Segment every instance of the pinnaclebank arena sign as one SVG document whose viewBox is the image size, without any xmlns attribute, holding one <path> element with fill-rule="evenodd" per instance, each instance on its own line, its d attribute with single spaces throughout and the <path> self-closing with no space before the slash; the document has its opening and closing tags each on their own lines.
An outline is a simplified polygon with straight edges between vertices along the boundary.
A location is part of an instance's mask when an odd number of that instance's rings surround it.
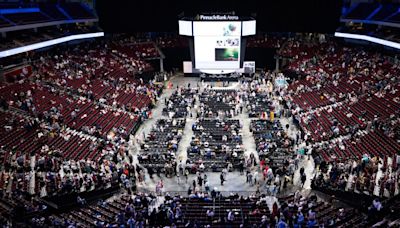
<svg viewBox="0 0 400 228">
<path fill-rule="evenodd" d="M 199 20 L 239 20 L 239 17 L 238 16 L 230 15 L 199 15 Z"/>
</svg>

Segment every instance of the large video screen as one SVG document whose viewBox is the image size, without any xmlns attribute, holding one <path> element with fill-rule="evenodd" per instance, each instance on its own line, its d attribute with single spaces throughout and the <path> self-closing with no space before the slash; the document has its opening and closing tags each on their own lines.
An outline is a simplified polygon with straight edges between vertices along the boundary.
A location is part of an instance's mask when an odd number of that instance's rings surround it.
<svg viewBox="0 0 400 228">
<path fill-rule="evenodd" d="M 240 60 L 241 28 L 241 22 L 227 21 L 211 21 L 203 22 L 205 21 L 197 22 L 193 22 L 194 47 L 195 57 L 195 68 L 200 69 L 236 69 L 240 68 Z"/>
<path fill-rule="evenodd" d="M 243 21 L 242 24 L 243 24 L 242 29 L 242 36 L 255 35 L 256 33 L 256 21 L 254 20 L 250 20 L 252 21 Z"/>
<path fill-rule="evenodd" d="M 192 36 L 192 21 L 187 21 L 179 20 L 179 34 L 181 35 Z"/>
</svg>

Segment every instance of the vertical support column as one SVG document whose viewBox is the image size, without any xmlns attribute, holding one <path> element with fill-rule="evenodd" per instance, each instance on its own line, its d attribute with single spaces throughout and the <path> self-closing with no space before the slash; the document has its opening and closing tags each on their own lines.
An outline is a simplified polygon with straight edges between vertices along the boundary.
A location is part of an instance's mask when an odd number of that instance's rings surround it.
<svg viewBox="0 0 400 228">
<path fill-rule="evenodd" d="M 164 59 L 160 58 L 160 72 L 164 72 L 163 60 Z"/>
<path fill-rule="evenodd" d="M 284 67 L 287 63 L 288 65 L 288 59 L 287 58 L 283 58 L 282 60 L 282 64 Z"/>
<path fill-rule="evenodd" d="M 4 74 L 3 66 L 0 65 L 0 82 L 4 82 L 5 81 Z"/>
<path fill-rule="evenodd" d="M 276 57 L 275 60 L 276 60 L 275 71 L 279 71 L 279 57 Z"/>
</svg>

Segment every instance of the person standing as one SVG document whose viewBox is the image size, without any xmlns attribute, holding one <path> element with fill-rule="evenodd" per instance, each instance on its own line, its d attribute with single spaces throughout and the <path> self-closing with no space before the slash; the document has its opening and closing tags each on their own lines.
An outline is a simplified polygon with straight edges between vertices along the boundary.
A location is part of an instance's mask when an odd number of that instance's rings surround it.
<svg viewBox="0 0 400 228">
<path fill-rule="evenodd" d="M 180 161 L 178 165 L 178 167 L 180 175 L 184 175 L 184 170 L 182 161 Z"/>
<path fill-rule="evenodd" d="M 310 160 L 312 153 L 312 148 L 309 148 L 306 153 L 307 155 L 308 160 Z"/>
<path fill-rule="evenodd" d="M 198 183 L 200 190 L 202 187 L 203 183 L 203 179 L 200 174 L 198 177 Z"/>
<path fill-rule="evenodd" d="M 185 179 L 186 185 L 188 183 L 188 179 L 189 171 L 186 169 L 184 172 Z"/>
<path fill-rule="evenodd" d="M 210 190 L 209 182 L 207 181 L 206 180 L 204 184 L 205 186 L 205 191 L 208 193 Z"/>
<path fill-rule="evenodd" d="M 306 180 L 307 178 L 305 173 L 303 171 L 303 174 L 301 174 L 301 183 L 302 183 L 301 187 L 303 188 Z"/>
<path fill-rule="evenodd" d="M 304 167 L 301 167 L 299 171 L 300 172 L 300 176 L 302 176 L 303 175 L 305 170 Z"/>
<path fill-rule="evenodd" d="M 253 176 L 251 172 L 249 171 L 248 170 L 247 177 L 247 181 L 252 187 L 253 180 Z"/>
<path fill-rule="evenodd" d="M 244 164 L 242 159 L 239 164 L 239 171 L 241 175 L 243 175 L 244 169 Z"/>
<path fill-rule="evenodd" d="M 256 169 L 253 174 L 254 184 L 255 186 L 257 184 L 258 180 L 258 172 Z"/>
<path fill-rule="evenodd" d="M 224 173 L 222 171 L 220 175 L 221 186 L 223 186 L 224 181 L 225 181 L 224 177 Z"/>
</svg>

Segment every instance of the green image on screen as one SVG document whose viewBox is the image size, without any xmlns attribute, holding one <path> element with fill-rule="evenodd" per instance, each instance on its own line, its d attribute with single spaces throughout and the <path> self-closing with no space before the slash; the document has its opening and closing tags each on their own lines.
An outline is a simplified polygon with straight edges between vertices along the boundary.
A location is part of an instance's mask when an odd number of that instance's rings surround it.
<svg viewBox="0 0 400 228">
<path fill-rule="evenodd" d="M 215 51 L 215 61 L 238 61 L 238 58 L 239 52 L 238 48 L 216 48 Z"/>
</svg>

